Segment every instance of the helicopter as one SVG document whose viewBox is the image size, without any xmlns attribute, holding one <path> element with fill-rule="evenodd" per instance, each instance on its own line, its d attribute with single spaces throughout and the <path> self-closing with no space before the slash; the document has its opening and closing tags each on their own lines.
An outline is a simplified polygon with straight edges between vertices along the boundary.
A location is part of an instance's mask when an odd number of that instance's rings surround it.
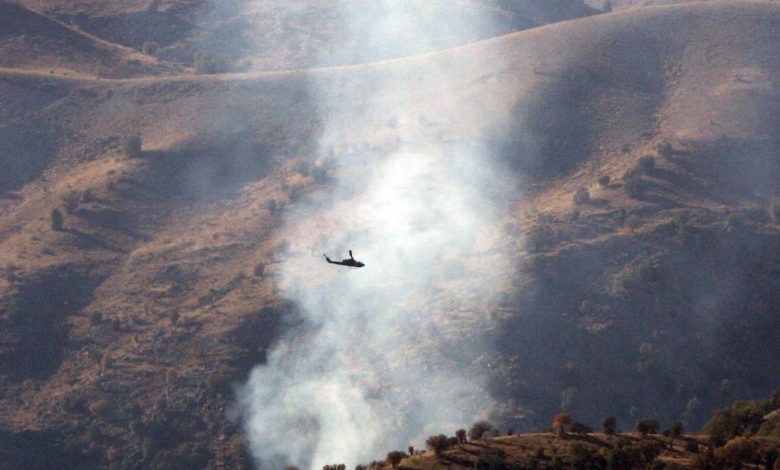
<svg viewBox="0 0 780 470">
<path fill-rule="evenodd" d="M 349 251 L 350 258 L 345 259 L 341 261 L 332 261 L 327 255 L 323 255 L 328 263 L 357 268 L 361 268 L 365 266 L 363 262 L 355 260 L 351 249 Z"/>
</svg>

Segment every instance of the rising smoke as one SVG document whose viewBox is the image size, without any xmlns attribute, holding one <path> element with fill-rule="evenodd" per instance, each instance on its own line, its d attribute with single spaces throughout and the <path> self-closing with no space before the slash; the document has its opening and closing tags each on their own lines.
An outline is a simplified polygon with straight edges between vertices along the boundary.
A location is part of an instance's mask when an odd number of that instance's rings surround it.
<svg viewBox="0 0 780 470">
<path fill-rule="evenodd" d="M 383 457 L 386 451 L 421 446 L 428 435 L 454 431 L 484 416 L 491 400 L 471 370 L 471 363 L 485 351 L 480 337 L 469 332 L 486 330 L 489 319 L 477 310 L 479 300 L 494 294 L 511 263 L 501 247 L 500 227 L 511 183 L 483 146 L 418 140 L 420 120 L 413 110 L 414 83 L 397 83 L 370 72 L 348 82 L 329 79 L 315 80 L 312 85 L 326 112 L 321 148 L 333 149 L 339 165 L 329 189 L 296 204 L 286 217 L 285 230 L 293 250 L 282 270 L 282 295 L 298 304 L 303 321 L 281 338 L 265 364 L 255 368 L 240 395 L 251 450 L 262 468 L 281 468 L 287 465 L 316 469 L 331 463 L 355 464 Z M 347 40 L 343 56 L 359 56 L 354 47 L 381 48 L 385 54 L 402 34 L 404 50 L 429 49 L 431 37 L 412 13 L 425 2 L 380 1 L 379 12 L 358 4 L 344 10 L 367 40 Z M 434 116 L 434 120 L 452 121 L 450 77 L 457 75 L 456 64 L 435 67 L 419 60 L 420 73 L 438 84 L 436 95 L 448 115 Z M 361 122 L 385 123 L 395 136 L 394 143 L 372 148 L 368 127 L 359 146 Z M 324 263 L 321 253 L 340 259 L 350 249 L 368 266 L 357 271 Z M 356 103 L 342 104 L 344 88 Z"/>
</svg>

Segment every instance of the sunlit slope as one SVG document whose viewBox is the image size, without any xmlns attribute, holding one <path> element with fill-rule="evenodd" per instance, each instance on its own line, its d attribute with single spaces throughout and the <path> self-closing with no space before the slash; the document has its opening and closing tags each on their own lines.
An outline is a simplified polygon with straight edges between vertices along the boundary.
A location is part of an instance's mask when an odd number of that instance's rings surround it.
<svg viewBox="0 0 780 470">
<path fill-rule="evenodd" d="M 111 77 L 124 77 L 159 74 L 165 72 L 172 72 L 173 68 L 161 63 L 156 59 L 142 54 L 136 51 L 107 42 L 73 29 L 61 23 L 13 3 L 1 2 L 0 7 L 0 67 L 36 71 L 60 75 L 68 75 Z"/>
<path fill-rule="evenodd" d="M 231 383 L 241 379 L 253 364 L 263 361 L 287 306 L 278 299 L 278 263 L 285 256 L 320 257 L 298 246 L 282 226 L 284 209 L 312 191 L 327 188 L 343 154 L 362 155 L 367 163 L 401 146 L 482 145 L 534 185 L 517 185 L 528 197 L 506 221 L 527 233 L 539 226 L 538 214 L 569 221 L 574 190 L 585 185 L 599 204 L 580 207 L 583 229 L 569 239 L 534 250 L 510 234 L 502 243 L 515 244 L 517 256 L 574 253 L 579 266 L 595 266 L 591 259 L 635 259 L 639 252 L 674 244 L 662 235 L 678 209 L 704 210 L 718 225 L 731 211 L 764 214 L 766 196 L 777 190 L 778 94 L 780 5 L 752 2 L 711 2 L 674 7 L 641 9 L 552 25 L 429 55 L 365 65 L 287 73 L 125 80 L 92 80 L 18 71 L 0 73 L 0 189 L 0 249 L 8 272 L 0 284 L 3 309 L 0 372 L 8 393 L 0 399 L 3 428 L 11 432 L 47 430 L 75 438 L 75 449 L 98 448 L 89 455 L 97 464 L 141 454 L 145 439 L 159 440 L 168 458 L 177 449 L 203 448 L 207 458 L 237 458 L 237 427 L 225 418 Z M 525 377 L 556 403 L 545 402 L 532 423 L 547 421 L 567 383 L 569 358 L 548 351 L 529 356 Z M 550 316 L 572 338 L 604 330 L 610 335 L 600 344 L 615 344 L 623 333 L 631 349 L 643 340 L 626 319 L 607 317 L 565 318 Z M 583 383 L 599 379 L 598 370 L 623 372 L 634 366 L 636 350 L 601 350 L 578 338 L 570 349 L 604 368 L 585 368 Z M 659 169 L 647 199 L 628 199 L 619 185 L 620 176 L 648 152 L 656 155 Z M 348 124 L 344 133 L 333 134 L 325 119 L 335 113 L 358 116 L 368 98 L 385 110 Z M 623 209 L 644 219 L 639 228 L 593 229 Z M 516 315 L 519 308 L 512 298 L 503 305 L 469 309 L 466 315 Z M 62 458 L 80 459 L 47 440 L 52 437 L 41 432 L 27 441 Z M 143 155 L 127 159 L 121 142 L 132 134 L 141 136 Z M 123 444 L 116 453 L 86 432 L 90 424 Z M 754 248 L 760 254 L 776 239 L 776 227 L 760 219 L 763 241 Z M 394 84 L 395 93 L 377 96 L 360 85 L 375 80 Z M 65 231 L 51 231 L 50 214 L 55 207 L 65 214 Z M 763 389 L 771 378 L 754 382 L 740 381 L 742 390 Z M 657 143 L 671 145 L 670 159 L 654 153 Z M 618 182 L 604 189 L 594 182 L 604 174 Z M 455 62 L 458 72 L 442 80 L 439 71 Z M 108 400 L 116 412 L 89 408 L 101 400 Z M 651 332 L 655 320 L 649 311 L 640 327 Z M 612 413 L 606 400 L 587 413 Z M 610 278 L 621 268 L 615 265 L 598 275 Z M 510 332 L 537 330 L 521 323 Z M 184 438 L 171 441 L 159 437 L 170 433 Z M 675 323 L 659 320 L 667 332 Z M 637 299 L 620 304 L 628 311 Z M 161 428 L 159 416 L 172 416 Z M 196 424 L 179 419 L 195 415 Z"/>
</svg>

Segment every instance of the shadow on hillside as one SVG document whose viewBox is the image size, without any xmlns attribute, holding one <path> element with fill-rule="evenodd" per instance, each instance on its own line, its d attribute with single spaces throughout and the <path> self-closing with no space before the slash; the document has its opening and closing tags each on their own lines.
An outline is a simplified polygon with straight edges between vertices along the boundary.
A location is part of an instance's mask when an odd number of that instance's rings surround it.
<svg viewBox="0 0 780 470">
<path fill-rule="evenodd" d="M 692 186 L 707 197 L 720 202 L 728 203 L 733 201 L 733 196 L 729 193 L 737 193 L 740 197 L 751 196 L 763 197 L 778 193 L 776 181 L 780 178 L 780 161 L 776 150 L 780 144 L 777 140 L 765 139 L 749 140 L 729 138 L 721 138 L 713 141 L 691 143 L 686 152 L 675 152 L 667 158 L 690 175 L 696 175 L 699 179 L 712 183 L 707 186 Z M 684 187 L 692 184 L 691 178 L 682 175 L 675 183 Z"/>
<path fill-rule="evenodd" d="M 74 244 L 81 249 L 88 250 L 101 249 L 121 254 L 127 253 L 127 250 L 112 244 L 104 240 L 101 236 L 84 232 L 77 229 L 69 228 L 63 230 L 74 237 Z"/>
<path fill-rule="evenodd" d="M 232 342 L 237 345 L 239 353 L 230 360 L 230 365 L 233 369 L 233 380 L 245 380 L 248 373 L 256 366 L 266 364 L 268 352 L 275 342 L 285 331 L 299 322 L 300 318 L 300 313 L 297 306 L 289 301 L 276 306 L 264 308 L 244 319 L 239 326 L 230 332 L 228 336 Z"/>
<path fill-rule="evenodd" d="M 68 448 L 65 444 L 67 437 L 58 432 L 44 430 L 42 431 L 24 431 L 16 433 L 5 431 L 0 431 L 0 453 L 3 457 L 2 468 L 22 468 L 37 469 L 52 468 L 53 464 L 60 468 L 98 468 L 98 462 L 81 452 L 81 449 Z"/>
<path fill-rule="evenodd" d="M 144 152 L 144 157 L 150 162 L 151 170 L 169 184 L 157 190 L 166 191 L 189 200 L 204 202 L 231 196 L 245 184 L 262 178 L 267 172 L 273 162 L 273 150 L 271 146 L 254 141 L 251 136 L 243 133 L 234 135 L 217 137 L 206 143 L 193 143 L 185 147 L 169 150 Z"/>
<path fill-rule="evenodd" d="M 42 120 L 38 122 L 30 122 L 0 127 L 0 192 L 19 189 L 23 186 L 39 177 L 57 153 L 57 130 Z"/>
<path fill-rule="evenodd" d="M 58 369 L 62 360 L 69 332 L 69 328 L 65 320 L 69 316 L 77 312 L 91 301 L 93 291 L 100 281 L 78 272 L 74 272 L 68 265 L 38 274 L 34 278 L 23 281 L 10 306 L 5 308 L 12 312 L 7 324 L 3 325 L 3 347 L 0 351 L 0 373 L 7 374 L 13 381 L 22 381 L 26 379 L 45 379 Z"/>
<path fill-rule="evenodd" d="M 78 216 L 92 223 L 120 233 L 137 240 L 147 240 L 148 238 L 133 227 L 131 218 L 126 213 L 110 208 L 82 208 L 77 211 Z"/>
</svg>

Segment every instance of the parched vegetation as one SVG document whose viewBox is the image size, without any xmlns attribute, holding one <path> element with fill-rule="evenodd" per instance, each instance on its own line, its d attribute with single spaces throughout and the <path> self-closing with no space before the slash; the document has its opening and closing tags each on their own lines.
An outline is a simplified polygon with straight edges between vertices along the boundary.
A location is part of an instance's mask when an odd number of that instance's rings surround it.
<svg viewBox="0 0 780 470">
<path fill-rule="evenodd" d="M 773 392 L 770 399 L 735 403 L 718 412 L 705 427 L 703 435 L 686 435 L 684 422 L 676 419 L 665 432 L 659 434 L 660 422 L 653 418 L 642 418 L 635 423 L 636 433 L 617 433 L 617 420 L 611 416 L 605 418 L 602 423 L 603 433 L 596 433 L 587 425 L 577 421 L 568 413 L 558 413 L 553 420 L 553 433 L 515 434 L 507 431 L 503 437 L 488 421 L 479 421 L 469 429 L 470 441 L 465 439 L 466 430 L 460 429 L 452 439 L 443 434 L 431 436 L 426 442 L 431 453 L 415 453 L 411 446 L 408 454 L 398 451 L 389 452 L 383 461 L 376 460 L 366 465 L 357 465 L 356 470 L 379 468 L 427 469 L 442 466 L 453 469 L 509 470 L 590 469 L 596 470 L 667 469 L 738 470 L 749 466 L 772 469 L 780 462 L 780 430 L 777 426 L 780 421 L 780 392 Z M 325 466 L 322 470 L 333 470 L 337 466 Z"/>
</svg>

